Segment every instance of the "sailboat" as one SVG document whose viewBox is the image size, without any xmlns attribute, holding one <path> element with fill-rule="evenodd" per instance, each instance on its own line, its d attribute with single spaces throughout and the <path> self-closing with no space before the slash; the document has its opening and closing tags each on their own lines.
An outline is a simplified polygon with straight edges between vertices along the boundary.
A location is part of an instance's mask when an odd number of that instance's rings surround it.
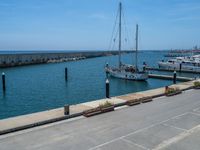
<svg viewBox="0 0 200 150">
<path fill-rule="evenodd" d="M 148 79 L 148 72 L 144 69 L 141 71 L 139 70 L 138 65 L 138 23 L 136 26 L 136 40 L 135 38 L 136 43 L 135 60 L 136 60 L 135 65 L 125 64 L 122 63 L 121 58 L 121 40 L 122 34 L 121 32 L 122 28 L 121 24 L 122 18 L 121 16 L 122 12 L 122 4 L 120 1 L 119 6 L 119 45 L 118 49 L 119 53 L 119 63 L 118 67 L 113 67 L 106 64 L 105 69 L 106 74 L 111 76 L 114 77 L 122 79 L 130 80 L 134 80 L 143 81 Z"/>
</svg>

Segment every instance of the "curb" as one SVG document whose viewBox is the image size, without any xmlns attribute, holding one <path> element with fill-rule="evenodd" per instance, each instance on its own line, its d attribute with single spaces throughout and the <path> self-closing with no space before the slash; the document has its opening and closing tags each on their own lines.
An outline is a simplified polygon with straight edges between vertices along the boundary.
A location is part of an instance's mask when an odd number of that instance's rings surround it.
<svg viewBox="0 0 200 150">
<path fill-rule="evenodd" d="M 68 115 L 61 117 L 51 119 L 38 122 L 30 124 L 17 127 L 4 130 L 0 131 L 0 135 L 4 135 L 10 133 L 19 131 L 32 128 L 48 124 L 53 123 L 60 121 L 65 120 L 76 117 L 82 116 L 83 114 L 83 112 L 79 112 L 81 113 L 77 113 L 69 115 Z M 151 96 L 153 98 L 151 99 L 156 98 L 163 96 L 166 96 L 165 93 L 160 93 L 162 94 L 159 94 Z M 118 107 L 126 105 L 126 100 L 125 102 L 119 103 L 114 105 L 115 108 Z M 193 87 L 193 86 L 180 90 L 182 91 L 186 91 L 194 88 Z"/>
<path fill-rule="evenodd" d="M 51 119 L 38 122 L 22 126 L 21 126 L 14 128 L 9 129 L 0 131 L 0 135 L 2 135 L 14 132 L 23 130 L 31 128 L 40 126 L 45 125 L 50 123 L 54 123 L 60 121 L 72 118 L 80 116 L 82 116 L 83 113 L 81 112 L 82 113 L 78 113 L 74 114 L 61 117 Z"/>
</svg>

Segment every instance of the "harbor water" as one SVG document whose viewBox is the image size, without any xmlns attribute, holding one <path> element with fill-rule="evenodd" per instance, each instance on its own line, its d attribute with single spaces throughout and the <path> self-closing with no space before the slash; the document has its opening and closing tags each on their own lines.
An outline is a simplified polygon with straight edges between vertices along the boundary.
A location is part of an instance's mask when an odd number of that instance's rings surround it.
<svg viewBox="0 0 200 150">
<path fill-rule="evenodd" d="M 118 56 L 108 56 L 106 57 L 101 57 L 69 62 L 33 65 L 9 68 L 0 68 L 0 73 L 5 72 L 6 76 L 6 91 L 7 92 L 3 93 L 2 86 L 0 86 L 0 119 L 21 115 L 62 107 L 66 104 L 76 104 L 93 100 L 105 98 L 105 81 L 106 75 L 104 71 L 104 67 L 107 62 L 110 65 L 117 65 L 118 61 Z M 122 80 L 114 78 L 109 78 L 110 82 L 110 95 L 114 96 L 157 88 L 172 84 L 172 81 L 167 80 L 151 79 L 142 82 L 140 81 L 130 81 Z M 168 52 L 154 51 L 143 51 L 139 53 L 139 63 L 141 68 L 144 61 L 149 65 L 153 66 L 157 66 L 157 61 L 161 60 L 165 57 L 162 56 Z M 124 63 L 134 63 L 135 60 L 133 54 L 126 54 L 121 56 Z M 65 67 L 69 68 L 68 69 L 68 80 L 65 80 Z M 167 74 L 173 74 L 168 72 Z"/>
</svg>

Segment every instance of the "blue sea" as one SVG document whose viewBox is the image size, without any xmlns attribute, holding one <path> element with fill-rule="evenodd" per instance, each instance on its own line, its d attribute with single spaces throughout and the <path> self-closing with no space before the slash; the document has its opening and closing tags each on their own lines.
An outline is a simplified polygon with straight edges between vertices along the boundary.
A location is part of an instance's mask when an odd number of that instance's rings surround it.
<svg viewBox="0 0 200 150">
<path fill-rule="evenodd" d="M 0 84 L 0 119 L 21 115 L 62 107 L 66 104 L 76 104 L 90 101 L 105 98 L 105 83 L 106 75 L 104 71 L 104 67 L 107 62 L 111 65 L 117 65 L 118 56 L 108 56 L 106 57 L 101 57 L 93 58 L 77 61 L 58 63 L 45 64 L 24 66 L 9 68 L 0 68 L 0 73 L 5 72 L 6 76 L 6 91 L 4 94 L 2 91 L 2 87 Z M 151 79 L 142 82 L 140 81 L 129 81 L 113 78 L 109 78 L 110 82 L 110 91 L 111 96 L 115 96 L 162 87 L 168 85 L 172 84 L 172 81 L 167 80 Z M 167 53 L 167 51 L 140 51 L 139 56 L 139 63 L 141 68 L 144 61 L 149 65 L 157 67 L 157 61 L 165 59 L 163 55 Z M 124 54 L 122 57 L 124 63 L 135 63 L 135 58 L 134 54 Z M 2 51 L 1 54 L 6 53 L 33 53 L 36 51 Z M 68 81 L 65 80 L 64 70 L 66 66 L 68 69 Z M 173 74 L 171 73 L 164 73 L 162 74 Z M 186 76 L 189 74 L 181 74 Z"/>
</svg>

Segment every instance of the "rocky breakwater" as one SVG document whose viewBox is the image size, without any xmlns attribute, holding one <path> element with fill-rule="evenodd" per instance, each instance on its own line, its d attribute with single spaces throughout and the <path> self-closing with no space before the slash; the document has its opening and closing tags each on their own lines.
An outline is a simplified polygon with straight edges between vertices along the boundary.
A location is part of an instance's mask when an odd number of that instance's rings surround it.
<svg viewBox="0 0 200 150">
<path fill-rule="evenodd" d="M 50 52 L 44 53 L 33 53 L 25 54 L 27 53 L 21 54 L 1 54 L 0 57 L 0 67 L 10 67 L 26 65 L 38 64 L 47 63 L 55 63 L 69 61 L 74 61 L 82 59 L 97 57 L 105 56 L 116 55 L 118 54 L 118 51 L 86 51 L 82 52 L 71 52 L 53 53 L 48 53 Z M 130 53 L 133 51 L 124 51 L 121 53 Z"/>
</svg>

